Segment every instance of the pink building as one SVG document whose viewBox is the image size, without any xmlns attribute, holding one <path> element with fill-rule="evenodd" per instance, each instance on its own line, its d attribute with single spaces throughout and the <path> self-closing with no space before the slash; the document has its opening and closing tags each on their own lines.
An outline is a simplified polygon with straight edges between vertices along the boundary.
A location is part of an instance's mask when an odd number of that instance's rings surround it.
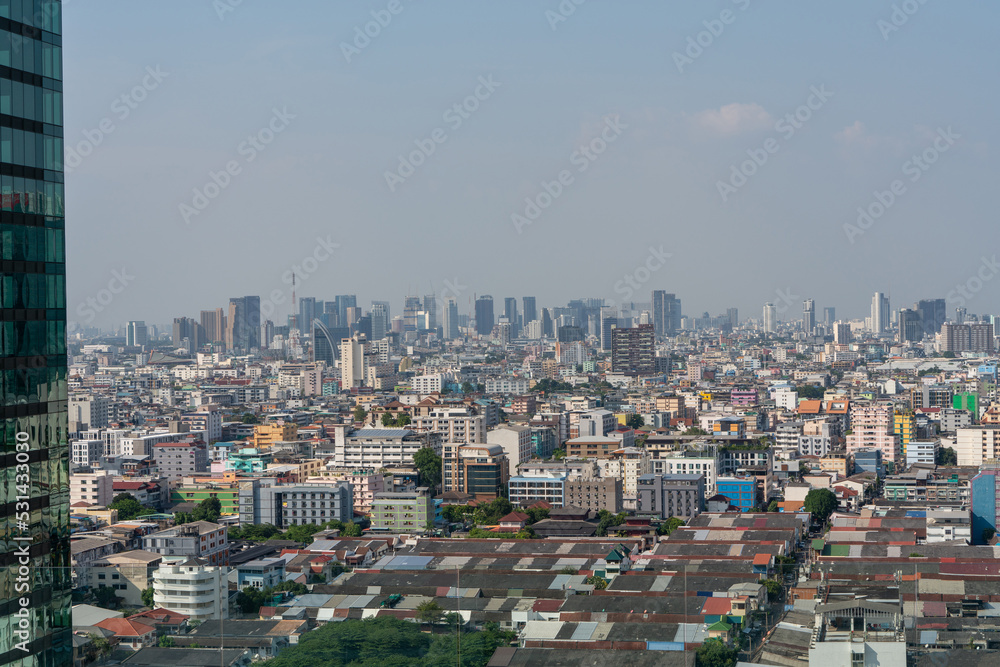
<svg viewBox="0 0 1000 667">
<path fill-rule="evenodd" d="M 893 422 L 894 412 L 891 404 L 884 404 L 852 405 L 850 412 L 851 424 L 851 430 L 846 439 L 846 446 L 849 454 L 864 449 L 881 449 L 884 462 L 897 462 L 902 459 L 897 436 L 893 432 Z"/>
<path fill-rule="evenodd" d="M 386 475 L 378 473 L 373 469 L 329 470 L 323 477 L 323 482 L 336 481 L 345 481 L 352 484 L 354 509 L 355 512 L 370 513 L 375 494 L 385 491 L 393 491 L 391 477 L 387 484 Z M 309 482 L 314 482 L 317 478 L 311 478 Z"/>
</svg>

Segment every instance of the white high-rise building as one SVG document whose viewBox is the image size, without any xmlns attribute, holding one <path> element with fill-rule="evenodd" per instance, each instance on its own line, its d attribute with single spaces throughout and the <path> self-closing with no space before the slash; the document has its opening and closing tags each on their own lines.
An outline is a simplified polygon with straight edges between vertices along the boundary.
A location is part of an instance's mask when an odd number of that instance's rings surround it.
<svg viewBox="0 0 1000 667">
<path fill-rule="evenodd" d="M 365 378 L 365 339 L 345 338 L 341 342 L 341 368 L 342 390 L 347 391 L 354 387 L 363 386 Z"/>
<path fill-rule="evenodd" d="M 776 308 L 773 303 L 768 302 L 764 306 L 763 311 L 764 331 L 767 333 L 772 333 L 777 331 L 777 313 Z"/>
<path fill-rule="evenodd" d="M 803 331 L 808 334 L 812 334 L 816 326 L 815 309 L 815 303 L 813 299 L 808 299 L 803 302 Z"/>
<path fill-rule="evenodd" d="M 205 559 L 190 558 L 182 562 L 168 565 L 163 563 L 153 574 L 154 606 L 161 607 L 190 616 L 192 621 L 219 620 L 229 617 L 228 567 L 208 565 Z"/>
<path fill-rule="evenodd" d="M 876 292 L 872 298 L 871 311 L 871 320 L 870 325 L 872 332 L 879 333 L 886 331 L 889 327 L 890 321 L 890 309 L 888 296 L 880 292 Z"/>
</svg>

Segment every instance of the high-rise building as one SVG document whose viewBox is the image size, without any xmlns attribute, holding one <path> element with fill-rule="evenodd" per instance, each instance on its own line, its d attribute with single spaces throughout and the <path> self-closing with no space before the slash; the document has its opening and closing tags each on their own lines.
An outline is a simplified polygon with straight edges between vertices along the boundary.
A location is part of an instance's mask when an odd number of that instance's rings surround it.
<svg viewBox="0 0 1000 667">
<path fill-rule="evenodd" d="M 845 322 L 836 322 L 834 326 L 834 340 L 837 345 L 848 345 L 852 340 L 852 334 L 850 324 Z"/>
<path fill-rule="evenodd" d="M 654 339 L 655 335 L 653 325 L 648 324 L 630 328 L 615 328 L 612 332 L 612 372 L 636 376 L 655 374 L 656 369 Z"/>
<path fill-rule="evenodd" d="M 517 299 L 514 297 L 508 297 L 504 299 L 504 315 L 515 331 L 519 332 L 521 327 L 518 317 Z"/>
<path fill-rule="evenodd" d="M 313 355 L 313 362 L 323 361 L 331 368 L 335 366 L 336 352 L 336 347 L 340 341 L 331 334 L 330 329 L 317 319 L 313 321 L 312 329 Z"/>
<path fill-rule="evenodd" d="M 767 302 L 763 308 L 763 324 L 765 333 L 773 333 L 777 331 L 777 313 L 776 308 L 773 303 Z"/>
<path fill-rule="evenodd" d="M 918 310 L 908 309 L 900 309 L 898 323 L 898 341 L 902 343 L 920 341 L 923 337 L 923 323 L 921 315 Z"/>
<path fill-rule="evenodd" d="M 668 293 L 663 290 L 653 290 L 652 295 L 653 324 L 656 337 L 674 336 L 680 328 L 681 310 L 681 301 L 672 293 Z"/>
<path fill-rule="evenodd" d="M 541 325 L 541 335 L 550 337 L 554 335 L 553 323 L 553 319 L 551 315 L 551 309 L 546 308 L 542 310 Z"/>
<path fill-rule="evenodd" d="M 437 300 L 435 295 L 432 294 L 423 296 L 423 310 L 426 315 L 426 321 L 427 329 L 431 331 L 435 331 L 439 325 L 437 309 Z"/>
<path fill-rule="evenodd" d="M 404 331 L 415 331 L 419 328 L 418 323 L 419 317 L 422 307 L 421 298 L 413 296 L 407 296 L 404 301 L 404 312 L 403 317 Z"/>
<path fill-rule="evenodd" d="M 733 307 L 727 309 L 727 316 L 729 323 L 732 328 L 736 328 L 739 324 L 738 309 Z"/>
<path fill-rule="evenodd" d="M 275 336 L 275 326 L 272 320 L 267 320 L 260 325 L 260 346 L 265 349 L 269 347 Z"/>
<path fill-rule="evenodd" d="M 458 308 L 456 299 L 453 297 L 447 297 L 444 304 L 443 333 L 444 340 L 454 340 L 460 338 L 460 334 L 458 322 Z"/>
<path fill-rule="evenodd" d="M 0 203 L 0 283 L 4 284 L 1 315 L 5 331 L 1 346 L 4 399 L 0 405 L 7 497 L 3 505 L 4 535 L 2 550 L 6 584 L 0 592 L 0 621 L 5 629 L 0 638 L 0 664 L 72 665 L 74 651 L 70 613 L 72 587 L 69 538 L 69 469 L 66 325 L 65 231 L 63 155 L 75 166 L 80 156 L 63 148 L 61 2 L 50 0 L 43 2 L 1 3 L 0 8 L 0 89 L 0 123 L 3 134 L 0 168 L 3 188 Z M 25 470 L 29 480 L 15 489 L 15 472 L 20 481 Z M 30 574 L 18 579 L 18 568 Z"/>
<path fill-rule="evenodd" d="M 960 306 L 955 308 L 955 322 L 959 324 L 965 323 L 967 315 L 967 308 Z"/>
<path fill-rule="evenodd" d="M 357 300 L 356 295 L 336 295 L 335 300 L 338 317 L 337 325 L 341 327 L 349 326 L 351 324 L 347 320 L 347 308 L 357 306 Z"/>
<path fill-rule="evenodd" d="M 977 353 L 994 353 L 994 327 L 992 323 L 988 322 L 974 322 L 968 325 L 970 330 L 970 342 L 969 351 Z"/>
<path fill-rule="evenodd" d="M 224 342 L 226 329 L 226 318 L 224 309 L 220 308 L 213 310 L 204 310 L 200 312 L 201 325 L 204 330 L 205 342 L 212 343 L 219 343 Z"/>
<path fill-rule="evenodd" d="M 230 298 L 229 311 L 226 322 L 227 326 L 225 340 L 228 349 L 233 352 L 244 353 L 260 346 L 260 296 L 247 296 L 243 297 Z"/>
<path fill-rule="evenodd" d="M 192 318 L 180 317 L 173 320 L 172 342 L 175 347 L 182 347 L 184 344 L 184 338 L 188 340 L 189 352 L 195 352 L 204 342 L 204 333 L 200 323 Z"/>
<path fill-rule="evenodd" d="M 824 315 L 824 324 L 829 327 L 833 325 L 836 320 L 836 311 L 835 307 L 824 307 L 823 311 Z"/>
<path fill-rule="evenodd" d="M 872 299 L 871 308 L 871 330 L 876 333 L 880 333 L 885 331 L 889 328 L 890 322 L 890 306 L 888 296 L 880 292 L 875 292 Z"/>
<path fill-rule="evenodd" d="M 601 325 L 600 346 L 602 350 L 612 350 L 612 345 L 613 332 L 618 326 L 618 321 L 617 317 L 609 317 L 607 316 L 602 318 Z"/>
<path fill-rule="evenodd" d="M 311 331 L 313 321 L 319 317 L 321 310 L 317 310 L 317 300 L 313 297 L 299 297 L 299 305 L 298 326 L 301 332 L 305 333 Z"/>
<path fill-rule="evenodd" d="M 536 297 L 532 296 L 522 297 L 522 319 L 524 326 L 533 321 L 538 319 L 538 313 L 536 305 Z"/>
<path fill-rule="evenodd" d="M 365 353 L 367 345 L 363 338 L 343 338 L 340 345 L 341 353 L 341 385 L 343 391 L 348 392 L 353 388 L 363 386 L 365 382 Z"/>
<path fill-rule="evenodd" d="M 815 310 L 815 303 L 813 299 L 808 299 L 803 302 L 803 331 L 809 334 L 813 333 L 816 325 Z"/>
<path fill-rule="evenodd" d="M 920 314 L 923 334 L 933 336 L 940 332 L 942 326 L 946 319 L 946 303 L 945 299 L 933 299 L 929 300 L 921 300 L 916 303 L 914 307 Z"/>
<path fill-rule="evenodd" d="M 140 347 L 144 346 L 148 343 L 147 336 L 147 328 L 144 321 L 131 321 L 127 323 L 126 334 L 126 345 Z"/>
<path fill-rule="evenodd" d="M 484 295 L 477 298 L 475 304 L 476 328 L 477 334 L 481 336 L 489 336 L 495 324 L 493 304 L 493 298 L 489 295 Z"/>
</svg>

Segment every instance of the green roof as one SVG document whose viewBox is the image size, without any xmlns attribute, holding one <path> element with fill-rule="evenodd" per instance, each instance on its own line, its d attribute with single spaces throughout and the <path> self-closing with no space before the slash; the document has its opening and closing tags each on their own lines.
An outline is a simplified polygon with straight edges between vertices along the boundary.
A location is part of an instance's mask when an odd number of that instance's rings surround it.
<svg viewBox="0 0 1000 667">
<path fill-rule="evenodd" d="M 708 626 L 707 631 L 729 631 L 732 627 L 732 625 L 724 620 L 720 620 Z"/>
<path fill-rule="evenodd" d="M 825 540 L 822 538 L 817 538 L 812 540 L 812 548 L 818 551 L 822 551 L 825 545 Z"/>
</svg>

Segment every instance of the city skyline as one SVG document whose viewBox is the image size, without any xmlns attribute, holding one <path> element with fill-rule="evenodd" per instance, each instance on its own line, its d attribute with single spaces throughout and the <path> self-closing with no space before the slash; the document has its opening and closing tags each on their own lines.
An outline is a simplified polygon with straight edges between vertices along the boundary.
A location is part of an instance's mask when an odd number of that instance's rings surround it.
<svg viewBox="0 0 1000 667">
<path fill-rule="evenodd" d="M 868 292 L 887 292 L 896 304 L 946 296 L 994 260 L 989 243 L 970 249 L 970 240 L 990 235 L 988 184 L 996 179 L 993 87 L 969 85 L 971 73 L 996 59 L 985 33 L 997 8 L 948 7 L 929 3 L 897 30 L 885 30 L 892 6 L 858 2 L 781 11 L 744 1 L 713 7 L 634 3 L 627 10 L 588 2 L 562 21 L 545 14 L 558 8 L 520 2 L 474 7 L 452 2 L 429 9 L 409 3 L 361 49 L 355 36 L 384 6 L 308 3 L 281 15 L 247 2 L 221 12 L 205 3 L 177 2 L 166 8 L 108 2 L 92 8 L 68 4 L 66 133 L 76 225 L 69 228 L 69 317 L 79 322 L 78 306 L 124 275 L 129 279 L 94 321 L 106 325 L 171 313 L 219 306 L 234 294 L 266 294 L 289 288 L 284 279 L 297 265 L 299 295 L 356 292 L 362 301 L 408 292 L 441 294 L 449 283 L 467 287 L 458 297 L 463 310 L 472 294 L 535 294 L 542 303 L 557 303 L 580 293 L 627 301 L 630 276 L 646 301 L 652 288 L 674 292 L 699 312 L 756 311 L 783 292 L 839 306 L 843 317 L 860 317 Z M 701 47 L 688 46 L 723 10 L 733 11 L 732 23 Z M 996 290 L 984 286 L 967 307 L 976 312 L 1000 311 Z M 742 262 L 712 246 L 714 238 L 736 242 Z M 964 49 L 934 47 L 959 33 Z M 595 34 L 622 48 L 592 49 Z M 573 281 L 572 291 L 550 278 L 555 274 Z M 135 28 L 156 24 L 155 35 Z M 926 94 L 929 79 L 940 89 Z"/>
</svg>

